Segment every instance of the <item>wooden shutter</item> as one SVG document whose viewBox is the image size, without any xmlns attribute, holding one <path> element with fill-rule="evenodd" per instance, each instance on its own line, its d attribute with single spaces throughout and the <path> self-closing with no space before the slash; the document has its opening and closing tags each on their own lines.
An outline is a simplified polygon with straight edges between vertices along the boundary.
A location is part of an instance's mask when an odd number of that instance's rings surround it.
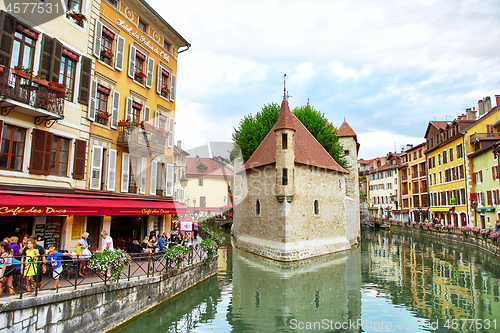
<svg viewBox="0 0 500 333">
<path fill-rule="evenodd" d="M 121 192 L 128 192 L 129 188 L 129 181 L 130 161 L 130 155 L 127 153 L 122 153 L 122 157 L 121 178 Z"/>
<path fill-rule="evenodd" d="M 11 57 L 15 30 L 17 19 L 4 11 L 1 11 L 0 16 L 0 27 L 2 28 L 0 31 L 1 36 L 0 43 L 0 63 L 8 67 L 10 66 L 11 62 Z"/>
<path fill-rule="evenodd" d="M 122 36 L 117 36 L 116 58 L 115 63 L 115 69 L 122 71 L 123 69 L 124 56 L 125 48 L 125 40 Z"/>
<path fill-rule="evenodd" d="M 495 180 L 495 166 L 493 166 L 491 170 L 492 170 L 492 179 Z"/>
<path fill-rule="evenodd" d="M 150 107 L 146 106 L 145 105 L 144 112 L 144 121 L 148 122 L 149 124 L 150 120 Z"/>
<path fill-rule="evenodd" d="M 173 101 L 175 100 L 175 94 L 176 80 L 176 76 L 174 74 L 170 74 L 171 83 L 170 96 L 170 100 Z"/>
<path fill-rule="evenodd" d="M 52 57 L 54 46 L 54 39 L 44 34 L 42 38 L 41 57 L 40 63 L 39 74 L 44 75 L 48 81 L 50 80 L 51 74 Z"/>
<path fill-rule="evenodd" d="M 172 117 L 168 118 L 169 123 L 168 126 L 168 130 L 170 133 L 168 137 L 168 148 L 172 148 L 173 144 L 174 136 L 174 128 L 175 122 L 174 118 L 170 118 Z"/>
<path fill-rule="evenodd" d="M 139 193 L 141 194 L 145 194 L 146 192 L 146 183 L 147 179 L 146 177 L 147 163 L 147 159 L 146 157 L 142 157 L 141 160 L 141 177 Z"/>
<path fill-rule="evenodd" d="M 161 64 L 158 64 L 157 71 L 157 93 L 160 94 L 161 94 L 162 82 L 162 68 Z"/>
<path fill-rule="evenodd" d="M 136 48 L 132 45 L 134 44 L 130 44 L 129 51 L 129 59 L 128 72 L 128 76 L 133 79 L 134 79 L 135 74 L 136 60 Z"/>
<path fill-rule="evenodd" d="M 88 115 L 88 119 L 92 121 L 96 121 L 95 120 L 97 104 L 96 98 L 97 100 L 97 88 L 98 84 L 96 80 L 92 79 L 91 82 L 91 87 L 89 97 Z"/>
<path fill-rule="evenodd" d="M 471 202 L 474 201 L 476 201 L 477 204 L 477 193 L 471 192 L 470 194 L 470 198 Z"/>
<path fill-rule="evenodd" d="M 132 120 L 132 98 L 128 97 L 126 97 L 126 107 L 125 120 L 133 121 Z"/>
<path fill-rule="evenodd" d="M 83 180 L 85 177 L 85 163 L 87 151 L 86 145 L 86 141 L 77 139 L 75 142 L 75 155 L 73 171 L 73 178 Z"/>
<path fill-rule="evenodd" d="M 110 124 L 111 128 L 116 129 L 117 129 L 117 126 L 119 114 L 120 94 L 119 92 L 115 91 L 114 90 L 113 97 L 112 114 L 111 118 L 111 122 Z"/>
<path fill-rule="evenodd" d="M 53 50 L 51 66 L 50 75 L 48 78 L 49 81 L 55 82 L 59 82 L 59 79 L 61 67 L 62 52 L 63 46 L 61 42 L 60 42 L 56 39 L 54 39 L 54 46 Z"/>
<path fill-rule="evenodd" d="M 166 167 L 166 196 L 171 196 L 173 195 L 174 181 L 174 171 L 173 164 L 167 164 Z"/>
<path fill-rule="evenodd" d="M 154 62 L 154 59 L 151 57 L 148 57 L 147 62 L 147 75 L 146 82 L 145 84 L 147 88 L 151 88 L 153 83 Z"/>
<path fill-rule="evenodd" d="M 491 191 L 487 191 L 487 203 L 488 205 L 492 205 L 492 195 Z"/>
<path fill-rule="evenodd" d="M 473 174 L 472 172 L 472 180 L 473 184 L 477 184 L 477 179 L 475 171 Z"/>
<path fill-rule="evenodd" d="M 91 78 L 91 73 L 92 61 L 89 57 L 82 56 L 81 68 L 80 81 L 80 85 L 78 102 L 84 105 L 88 105 L 89 101 L 89 97 Z"/>
<path fill-rule="evenodd" d="M 150 195 L 156 195 L 156 191 L 157 175 L 157 161 L 151 161 L 151 165 L 150 186 Z"/>
<path fill-rule="evenodd" d="M 99 190 L 100 188 L 102 173 L 102 163 L 103 151 L 103 147 L 101 146 L 94 145 L 92 150 L 91 167 L 90 183 L 89 186 L 90 189 Z"/>
<path fill-rule="evenodd" d="M 113 149 L 109 149 L 108 158 L 108 164 L 107 185 L 107 190 L 109 191 L 113 191 L 115 190 L 116 176 L 116 161 L 117 151 Z"/>
<path fill-rule="evenodd" d="M 154 126 L 157 128 L 159 128 L 159 124 L 160 112 L 157 110 L 155 110 Z"/>
<path fill-rule="evenodd" d="M 42 130 L 37 129 L 33 129 L 33 134 L 32 139 L 30 172 L 31 174 L 48 175 L 50 172 L 51 152 L 52 140 L 52 133 Z"/>
<path fill-rule="evenodd" d="M 99 59 L 100 58 L 101 46 L 102 32 L 103 24 L 98 20 L 96 20 L 94 34 L 94 39 L 93 52 L 95 57 Z"/>
<path fill-rule="evenodd" d="M 483 181 L 482 174 L 482 170 L 479 171 L 479 175 L 480 183 L 484 182 Z"/>
</svg>

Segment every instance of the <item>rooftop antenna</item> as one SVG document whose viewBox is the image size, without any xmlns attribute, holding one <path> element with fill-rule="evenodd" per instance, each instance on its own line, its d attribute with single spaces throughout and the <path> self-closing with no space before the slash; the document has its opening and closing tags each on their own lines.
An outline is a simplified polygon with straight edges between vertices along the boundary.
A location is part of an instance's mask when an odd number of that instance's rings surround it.
<svg viewBox="0 0 500 333">
<path fill-rule="evenodd" d="M 283 77 L 284 77 L 284 100 L 287 100 L 287 102 L 289 97 L 294 97 L 289 95 L 288 96 L 288 91 L 286 89 L 286 84 L 285 80 L 286 76 L 286 72 Z"/>
<path fill-rule="evenodd" d="M 448 117 L 452 118 L 452 116 L 450 115 L 446 115 L 445 118 L 445 120 L 446 122 Z"/>
</svg>

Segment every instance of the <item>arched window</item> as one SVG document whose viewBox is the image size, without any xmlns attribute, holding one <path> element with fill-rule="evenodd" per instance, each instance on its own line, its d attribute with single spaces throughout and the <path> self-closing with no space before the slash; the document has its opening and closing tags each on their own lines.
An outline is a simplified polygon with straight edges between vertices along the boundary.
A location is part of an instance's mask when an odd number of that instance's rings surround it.
<svg viewBox="0 0 500 333">
<path fill-rule="evenodd" d="M 256 216 L 260 216 L 261 211 L 261 207 L 260 202 L 259 200 L 256 200 L 256 206 L 255 210 Z"/>
<path fill-rule="evenodd" d="M 314 202 L 314 215 L 319 215 L 319 203 L 318 199 L 315 199 Z"/>
</svg>

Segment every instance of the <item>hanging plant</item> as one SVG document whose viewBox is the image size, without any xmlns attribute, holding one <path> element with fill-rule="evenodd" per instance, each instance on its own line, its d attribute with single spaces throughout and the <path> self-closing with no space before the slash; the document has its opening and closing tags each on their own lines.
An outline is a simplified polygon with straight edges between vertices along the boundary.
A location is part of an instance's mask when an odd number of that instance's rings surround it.
<svg viewBox="0 0 500 333">
<path fill-rule="evenodd" d="M 177 246 L 169 248 L 165 253 L 165 258 L 170 261 L 172 262 L 176 262 L 176 266 L 177 268 L 181 267 L 182 263 L 186 258 L 186 254 L 190 252 L 190 249 L 187 248 L 181 245 L 177 245 Z"/>
<path fill-rule="evenodd" d="M 99 252 L 94 254 L 88 265 L 92 269 L 98 271 L 105 272 L 109 269 L 111 273 L 110 282 L 117 282 L 120 278 L 123 271 L 131 262 L 131 257 L 125 252 L 120 250 L 112 251 L 104 250 L 103 252 Z"/>
<path fill-rule="evenodd" d="M 213 258 L 214 258 L 217 251 L 218 246 L 216 242 L 210 238 L 206 238 L 200 243 L 200 247 L 203 251 L 207 252 L 207 259 L 208 257 L 207 263 L 210 264 L 213 262 Z"/>
</svg>

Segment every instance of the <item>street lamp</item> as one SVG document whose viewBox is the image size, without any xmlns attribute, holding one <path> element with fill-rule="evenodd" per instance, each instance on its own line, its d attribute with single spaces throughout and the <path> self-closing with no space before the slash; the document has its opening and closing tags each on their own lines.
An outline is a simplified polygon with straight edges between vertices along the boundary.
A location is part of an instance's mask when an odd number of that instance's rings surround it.
<svg viewBox="0 0 500 333">
<path fill-rule="evenodd" d="M 184 173 L 181 178 L 179 180 L 182 187 L 185 188 L 187 186 L 188 180 Z M 175 170 L 179 168 L 184 168 L 186 171 L 187 167 L 188 166 L 179 166 L 175 164 L 174 165 L 174 172 L 175 174 Z"/>
<path fill-rule="evenodd" d="M 196 204 L 196 198 L 193 198 L 193 202 L 194 208 L 193 209 L 193 213 L 196 214 L 195 208 Z"/>
</svg>

